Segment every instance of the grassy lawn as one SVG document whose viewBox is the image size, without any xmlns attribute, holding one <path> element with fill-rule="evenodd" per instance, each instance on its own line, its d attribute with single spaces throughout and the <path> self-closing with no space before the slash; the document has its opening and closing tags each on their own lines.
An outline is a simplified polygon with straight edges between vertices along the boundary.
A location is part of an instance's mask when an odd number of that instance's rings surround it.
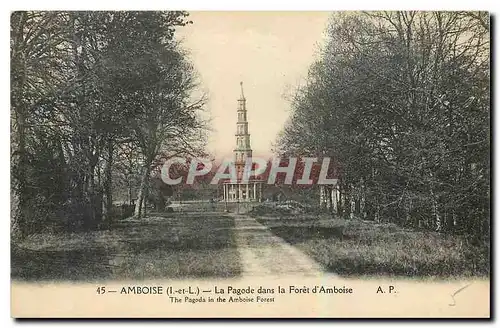
<svg viewBox="0 0 500 328">
<path fill-rule="evenodd" d="M 106 279 L 134 280 L 164 278 L 186 278 L 190 277 L 205 278 L 217 277 L 221 278 L 237 276 L 241 271 L 239 256 L 235 243 L 232 228 L 235 222 L 232 218 L 210 213 L 201 214 L 173 213 L 146 218 L 139 221 L 129 220 L 120 221 L 107 230 L 68 234 L 39 234 L 31 236 L 18 245 L 12 245 L 11 268 L 12 279 L 25 280 L 77 280 L 92 281 Z"/>
<path fill-rule="evenodd" d="M 289 215 L 278 218 L 274 218 L 262 216 L 257 219 L 260 223 L 268 226 L 272 232 L 303 251 L 325 267 L 328 271 L 347 276 L 372 276 L 376 275 L 420 277 L 442 277 L 487 276 L 489 272 L 489 264 L 488 251 L 484 249 L 479 249 L 467 244 L 461 237 L 426 231 L 416 231 L 402 228 L 392 224 L 379 224 L 357 220 L 345 220 L 335 219 L 318 216 L 303 215 Z"/>
</svg>

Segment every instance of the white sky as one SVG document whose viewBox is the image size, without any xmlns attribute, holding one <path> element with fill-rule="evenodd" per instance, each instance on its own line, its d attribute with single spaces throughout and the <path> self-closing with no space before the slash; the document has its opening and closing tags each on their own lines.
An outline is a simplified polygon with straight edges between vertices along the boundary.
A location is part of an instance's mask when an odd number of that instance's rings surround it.
<svg viewBox="0 0 500 328">
<path fill-rule="evenodd" d="M 330 13 L 326 12 L 191 12 L 190 17 L 194 24 L 177 29 L 178 36 L 183 42 L 183 46 L 191 52 L 191 58 L 200 76 L 203 90 L 207 95 L 209 100 L 207 105 L 212 121 L 212 132 L 209 139 L 208 150 L 218 158 L 232 155 L 232 151 L 235 145 L 236 116 L 237 100 L 240 94 L 240 81 L 243 81 L 248 113 L 249 129 L 251 136 L 251 145 L 255 156 L 270 156 L 271 147 L 289 114 L 290 102 L 283 96 L 292 92 L 307 75 L 308 68 L 313 61 L 321 43 Z"/>
</svg>

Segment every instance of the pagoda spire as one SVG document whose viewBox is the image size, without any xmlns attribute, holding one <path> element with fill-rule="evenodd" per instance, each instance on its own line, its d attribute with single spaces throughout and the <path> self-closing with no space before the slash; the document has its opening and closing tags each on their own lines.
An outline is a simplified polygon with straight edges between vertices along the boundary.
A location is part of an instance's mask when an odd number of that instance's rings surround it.
<svg viewBox="0 0 500 328">
<path fill-rule="evenodd" d="M 246 107 L 246 100 L 244 96 L 243 87 L 243 82 L 240 82 L 241 94 L 240 98 L 238 100 L 237 118 L 236 127 L 236 132 L 235 136 L 236 140 L 236 147 L 234 150 L 236 169 L 239 178 L 241 176 L 245 163 L 246 159 L 252 157 L 252 151 L 250 143 L 250 136 L 248 128 L 247 112 Z"/>
<path fill-rule="evenodd" d="M 243 82 L 240 82 L 241 93 L 239 101 L 240 100 L 245 100 L 243 89 Z"/>
</svg>

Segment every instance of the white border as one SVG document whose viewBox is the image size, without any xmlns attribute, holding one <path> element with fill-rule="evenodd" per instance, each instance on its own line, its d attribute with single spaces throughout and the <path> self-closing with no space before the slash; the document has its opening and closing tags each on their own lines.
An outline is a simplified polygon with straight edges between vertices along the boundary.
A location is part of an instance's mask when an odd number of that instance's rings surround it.
<svg viewBox="0 0 500 328">
<path fill-rule="evenodd" d="M 181 10 L 303 10 L 311 11 L 320 10 L 430 10 L 488 10 L 498 19 L 497 7 L 499 2 L 483 0 L 466 1 L 450 0 L 442 1 L 430 0 L 408 1 L 362 1 L 358 0 L 340 1 L 311 0 L 303 1 L 290 0 L 281 2 L 265 0 L 190 0 L 132 1 L 126 2 L 118 0 L 96 1 L 92 0 L 73 2 L 60 0 L 46 1 L 30 1 L 22 0 L 7 4 L 7 0 L 2 2 L 1 21 L 1 28 L 0 33 L 2 50 L 0 53 L 3 57 L 1 61 L 2 80 L 1 97 L 4 103 L 0 120 L 2 125 L 0 143 L 0 149 L 4 156 L 0 178 L 1 194 L 1 222 L 3 226 L 1 230 L 3 234 L 1 251 L 2 265 L 1 275 L 2 291 L 1 306 L 2 312 L 1 327 L 10 327 L 16 324 L 10 317 L 10 237 L 9 233 L 10 215 L 10 137 L 9 132 L 10 112 L 8 103 L 10 98 L 9 37 L 9 17 L 11 11 L 23 9 L 66 10 L 156 10 L 160 9 Z M 455 326 L 457 322 L 422 322 L 418 325 L 429 327 L 435 327 L 447 324 Z M 81 326 L 96 327 L 103 327 L 110 323 L 84 322 L 78 322 Z M 500 156 L 494 139 L 494 163 L 498 166 Z M 498 126 L 500 121 L 499 114 L 495 114 L 493 126 Z M 495 191 L 493 204 L 500 204 L 498 195 Z M 499 222 L 494 222 L 495 235 L 498 236 Z M 30 327 L 38 324 L 34 322 L 23 323 L 23 327 Z M 256 322 L 251 325 L 262 327 L 270 323 Z M 497 35 L 498 20 L 496 20 L 495 28 L 492 32 L 493 37 Z M 498 83 L 495 83 L 494 95 L 498 96 Z M 494 42 L 495 48 L 493 53 L 498 53 L 498 42 Z M 495 263 L 498 268 L 498 252 L 495 252 Z M 343 326 L 345 322 L 332 322 L 332 324 Z M 496 172 L 493 186 L 496 185 L 498 173 Z M 498 280 L 496 280 L 495 296 L 498 289 Z M 65 326 L 71 322 L 62 322 L 58 324 Z M 349 326 L 363 324 L 350 322 Z M 176 322 L 164 322 L 170 326 Z M 143 323 L 130 323 L 139 326 Z M 221 325 L 220 321 L 211 324 Z M 494 77 L 496 70 L 491 72 Z M 498 315 L 497 308 L 493 311 Z M 225 323 L 231 325 L 234 321 Z M 467 325 L 476 325 L 469 322 Z"/>
<path fill-rule="evenodd" d="M 364 0 L 336 1 L 314 0 L 301 1 L 293 0 L 286 1 L 250 0 L 231 1 L 227 0 L 158 0 L 130 1 L 126 2 L 118 0 L 73 2 L 61 0 L 39 1 L 23 0 L 14 2 L 9 5 L 11 10 L 22 9 L 80 10 L 114 10 L 118 9 L 137 10 L 171 9 L 184 10 L 305 10 L 309 11 L 314 10 L 492 10 L 493 1 L 483 0 L 468 1 L 448 0 L 391 1 L 387 0 L 372 1 Z"/>
</svg>

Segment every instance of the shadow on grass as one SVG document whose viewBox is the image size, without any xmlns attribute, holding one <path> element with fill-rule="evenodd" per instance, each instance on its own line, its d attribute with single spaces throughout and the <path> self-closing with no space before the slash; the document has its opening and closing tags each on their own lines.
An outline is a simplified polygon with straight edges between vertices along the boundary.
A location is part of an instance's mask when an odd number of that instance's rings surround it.
<svg viewBox="0 0 500 328">
<path fill-rule="evenodd" d="M 350 276 L 393 276 L 416 277 L 437 277 L 460 276 L 472 276 L 477 274 L 467 262 L 461 261 L 443 261 L 439 263 L 431 262 L 426 262 L 426 259 L 407 262 L 395 260 L 390 262 L 386 261 L 382 262 L 376 259 L 358 258 L 341 258 L 331 262 L 327 266 L 327 270 L 333 272 L 343 275 Z"/>
<path fill-rule="evenodd" d="M 332 220 L 328 221 L 312 220 L 307 223 L 302 218 L 284 220 L 274 219 L 258 219 L 260 223 L 267 225 L 273 233 L 287 242 L 297 247 L 313 258 L 328 271 L 336 274 L 348 276 L 390 276 L 423 277 L 478 276 L 484 277 L 489 275 L 489 257 L 483 247 L 473 247 L 465 243 L 461 236 L 446 235 L 428 231 L 414 231 L 388 224 L 379 224 L 345 220 Z"/>
<path fill-rule="evenodd" d="M 312 239 L 316 239 L 335 238 L 340 240 L 344 240 L 351 239 L 351 236 L 342 234 L 344 233 L 342 227 L 332 227 L 310 226 L 292 226 L 288 227 L 271 227 L 270 230 L 276 235 L 284 239 L 291 244 L 295 244 L 307 241 Z"/>
<path fill-rule="evenodd" d="M 36 238 L 20 246 L 12 245 L 11 279 L 32 281 L 43 280 L 88 281 L 103 280 L 178 278 L 194 277 L 201 278 L 216 277 L 221 278 L 238 276 L 241 272 L 241 263 L 233 232 L 234 219 L 227 217 L 209 217 L 199 216 L 168 217 L 154 221 L 130 222 L 121 221 L 108 229 L 95 232 L 87 232 L 69 235 L 53 236 Z M 37 240 L 48 240 L 43 245 L 37 244 Z"/>
<path fill-rule="evenodd" d="M 92 281 L 102 279 L 106 279 L 112 276 L 112 268 L 109 264 L 110 256 L 104 247 L 97 247 L 90 249 L 62 250 L 55 251 L 51 250 L 47 251 L 43 250 L 30 250 L 12 246 L 11 257 L 11 278 L 15 280 L 37 281 L 52 280 L 59 280 L 76 281 L 81 280 Z"/>
<path fill-rule="evenodd" d="M 179 236 L 175 235 L 170 239 L 160 239 L 162 238 L 145 240 L 122 240 L 121 242 L 126 244 L 127 250 L 135 254 L 138 254 L 146 252 L 166 250 L 177 250 L 181 251 L 190 250 L 214 250 L 233 247 L 236 247 L 234 242 L 231 238 L 230 231 L 219 230 L 220 235 L 215 238 L 208 236 L 189 236 L 192 238 L 187 238 L 184 236 Z"/>
</svg>

